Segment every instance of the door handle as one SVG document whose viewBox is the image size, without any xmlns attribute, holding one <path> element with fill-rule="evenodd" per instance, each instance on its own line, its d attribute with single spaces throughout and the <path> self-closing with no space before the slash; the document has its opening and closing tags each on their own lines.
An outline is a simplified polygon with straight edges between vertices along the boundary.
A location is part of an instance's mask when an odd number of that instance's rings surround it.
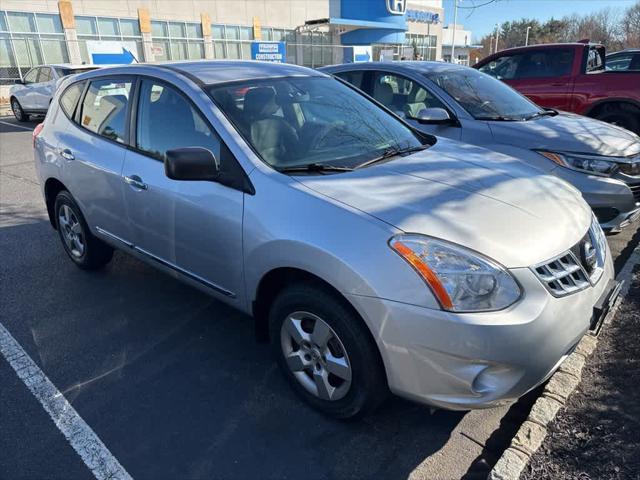
<svg viewBox="0 0 640 480">
<path fill-rule="evenodd" d="M 125 176 L 124 179 L 125 183 L 126 183 L 131 186 L 142 190 L 146 190 L 148 189 L 148 185 L 142 181 L 142 179 L 137 175 L 133 175 L 131 176 Z"/>
<path fill-rule="evenodd" d="M 68 149 L 64 149 L 59 151 L 60 156 L 61 156 L 65 159 L 70 161 L 75 159 L 75 157 L 72 152 Z"/>
</svg>

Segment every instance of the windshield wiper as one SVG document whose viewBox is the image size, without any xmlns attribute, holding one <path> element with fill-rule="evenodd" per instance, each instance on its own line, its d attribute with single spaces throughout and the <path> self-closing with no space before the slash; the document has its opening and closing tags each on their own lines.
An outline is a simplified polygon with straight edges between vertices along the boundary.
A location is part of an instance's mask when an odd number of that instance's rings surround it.
<svg viewBox="0 0 640 480">
<path fill-rule="evenodd" d="M 535 113 L 524 118 L 525 122 L 527 120 L 531 120 L 537 118 L 539 118 L 545 116 L 555 116 L 559 113 L 558 112 L 554 110 L 546 109 L 548 110 L 543 110 Z"/>
<path fill-rule="evenodd" d="M 335 172 L 345 172 L 354 170 L 350 167 L 329 165 L 330 164 L 316 163 L 308 163 L 310 164 L 296 165 L 285 167 L 277 168 L 276 170 L 282 173 L 312 173 Z"/>
<path fill-rule="evenodd" d="M 485 116 L 475 117 L 476 120 L 493 121 L 516 121 L 521 120 L 518 118 L 499 115 L 495 115 L 497 116 Z"/>
<path fill-rule="evenodd" d="M 419 151 L 423 150 L 429 147 L 431 145 L 420 145 L 420 146 L 401 148 L 392 147 L 385 149 L 381 155 L 365 162 L 355 167 L 357 169 L 363 168 L 399 155 L 405 155 Z"/>
</svg>

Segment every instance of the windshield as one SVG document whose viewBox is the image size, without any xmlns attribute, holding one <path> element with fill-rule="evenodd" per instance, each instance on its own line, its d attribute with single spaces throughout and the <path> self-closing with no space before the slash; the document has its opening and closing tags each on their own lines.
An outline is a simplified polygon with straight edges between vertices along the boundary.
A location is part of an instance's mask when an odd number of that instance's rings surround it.
<svg viewBox="0 0 640 480">
<path fill-rule="evenodd" d="M 491 120 L 523 120 L 540 114 L 543 110 L 502 82 L 488 75 L 470 68 L 435 72 L 424 74 L 457 101 L 460 105 L 476 119 Z"/>
<path fill-rule="evenodd" d="M 278 78 L 238 82 L 210 87 L 209 92 L 214 100 L 258 155 L 267 163 L 277 169 L 313 165 L 355 167 L 392 150 L 410 149 L 421 146 L 419 139 L 408 126 L 367 99 L 335 79 L 323 77 L 282 77 Z"/>
</svg>

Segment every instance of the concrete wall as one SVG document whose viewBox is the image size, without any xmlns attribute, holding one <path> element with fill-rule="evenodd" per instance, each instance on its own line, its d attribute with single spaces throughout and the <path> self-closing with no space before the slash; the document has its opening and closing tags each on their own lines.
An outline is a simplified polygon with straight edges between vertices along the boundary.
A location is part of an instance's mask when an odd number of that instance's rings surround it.
<svg viewBox="0 0 640 480">
<path fill-rule="evenodd" d="M 72 0 L 74 15 L 89 15 L 137 18 L 139 7 L 148 8 L 153 20 L 199 21 L 201 13 L 208 13 L 213 23 L 239 24 L 249 26 L 253 25 L 253 17 L 257 16 L 263 26 L 282 28 L 292 28 L 301 24 L 310 19 L 325 18 L 329 17 L 329 1 L 323 0 Z M 1 10 L 58 13 L 58 2 L 54 0 L 2 0 Z"/>
</svg>

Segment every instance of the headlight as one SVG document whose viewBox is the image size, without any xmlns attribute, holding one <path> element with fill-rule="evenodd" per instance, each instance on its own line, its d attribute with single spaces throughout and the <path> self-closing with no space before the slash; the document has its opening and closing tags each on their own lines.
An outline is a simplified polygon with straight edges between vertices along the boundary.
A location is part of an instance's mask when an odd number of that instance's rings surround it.
<svg viewBox="0 0 640 480">
<path fill-rule="evenodd" d="M 402 234 L 392 238 L 389 243 L 392 249 L 411 265 L 430 288 L 443 309 L 456 312 L 472 312 L 501 310 L 511 305 L 519 299 L 521 292 L 519 286 L 509 272 L 495 262 L 461 246 L 426 236 L 415 234 Z"/>
<path fill-rule="evenodd" d="M 610 175 L 617 170 L 618 164 L 614 161 L 606 157 L 590 155 L 575 154 L 541 151 L 537 152 L 554 162 L 562 166 L 576 170 L 603 175 Z"/>
</svg>

